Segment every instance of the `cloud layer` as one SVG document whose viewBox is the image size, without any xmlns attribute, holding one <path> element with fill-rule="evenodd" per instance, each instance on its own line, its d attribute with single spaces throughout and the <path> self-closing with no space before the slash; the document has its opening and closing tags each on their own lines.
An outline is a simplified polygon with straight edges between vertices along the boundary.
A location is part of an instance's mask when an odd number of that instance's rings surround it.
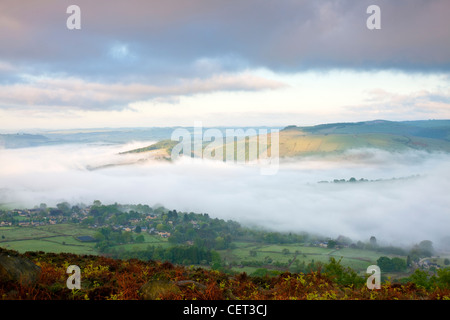
<svg viewBox="0 0 450 320">
<path fill-rule="evenodd" d="M 66 27 L 68 1 L 21 2 L 6 0 L 0 6 L 1 17 L 0 38 L 5 45 L 0 49 L 0 56 L 15 63 L 31 61 L 37 65 L 48 64 L 55 71 L 71 71 L 68 73 L 88 73 L 101 70 L 108 74 L 122 73 L 127 71 L 140 72 L 156 71 L 160 68 L 178 73 L 181 66 L 187 72 L 191 63 L 201 58 L 217 58 L 235 56 L 236 63 L 227 67 L 236 68 L 241 63 L 254 67 L 266 67 L 270 69 L 295 70 L 313 68 L 357 68 L 450 69 L 450 26 L 447 14 L 450 10 L 450 4 L 447 0 L 352 1 L 348 0 L 306 1 L 218 1 L 196 0 L 187 3 L 178 0 L 160 1 L 133 0 L 126 3 L 81 0 L 76 3 L 81 7 L 82 19 L 82 30 L 69 32 Z M 381 6 L 381 30 L 367 30 L 367 7 L 374 4 Z M 113 70 L 106 70 L 113 65 L 111 59 L 115 62 Z"/>
<path fill-rule="evenodd" d="M 334 0 L 314 1 L 292 0 L 249 0 L 245 1 L 173 0 L 162 1 L 134 0 L 122 2 L 78 0 L 77 4 L 81 9 L 81 30 L 68 30 L 66 8 L 74 3 L 68 0 L 23 1 L 3 0 L 0 4 L 0 117 L 2 127 L 37 126 L 43 128 L 49 124 L 61 128 L 72 125 L 76 116 L 82 126 L 110 126 L 116 118 L 127 119 L 126 126 L 147 125 L 142 119 L 150 118 L 159 125 L 191 125 L 181 120 L 194 113 L 195 120 L 228 121 L 225 125 L 236 125 L 237 114 L 229 109 L 239 108 L 249 120 L 261 117 L 263 124 L 280 119 L 275 125 L 290 125 L 293 118 L 310 123 L 361 120 L 358 116 L 365 112 L 371 117 L 398 120 L 409 118 L 446 118 L 449 113 L 448 76 L 450 69 L 450 23 L 448 17 L 450 3 L 446 0 Z M 377 85 L 371 82 L 369 90 L 384 90 L 368 95 L 373 101 L 362 101 L 359 82 L 368 73 L 375 75 L 379 70 L 386 73 Z M 381 7 L 381 30 L 370 30 L 365 26 L 369 15 L 366 10 L 371 4 Z M 411 84 L 397 81 L 396 74 L 405 74 L 422 80 L 421 88 L 413 87 L 402 90 Z M 429 88 L 428 75 L 440 75 L 444 88 Z M 355 91 L 335 96 L 343 85 Z M 299 75 L 313 75 L 297 84 L 295 78 Z M 323 83 L 320 79 L 330 75 L 333 82 Z M 352 74 L 348 78 L 339 72 Z"/>
<path fill-rule="evenodd" d="M 209 93 L 220 91 L 252 91 L 278 89 L 287 86 L 281 82 L 264 78 L 247 73 L 240 74 L 227 74 L 215 75 L 207 79 L 182 79 L 174 85 L 166 86 L 159 86 L 143 83 L 118 83 L 108 84 L 97 82 L 88 82 L 78 78 L 57 78 L 27 77 L 27 82 L 0 86 L 0 107 L 22 109 L 30 108 L 65 107 L 73 109 L 102 110 L 122 109 L 127 107 L 130 102 L 165 98 L 172 99 L 182 96 Z"/>
<path fill-rule="evenodd" d="M 96 198 L 105 203 L 146 203 L 150 205 L 159 204 L 182 211 L 207 212 L 213 217 L 236 220 L 245 224 L 261 226 L 281 231 L 304 231 L 330 236 L 346 235 L 355 240 L 366 240 L 374 234 L 381 242 L 406 245 L 426 239 L 438 242 L 448 234 L 450 199 L 447 192 L 450 187 L 450 159 L 448 155 L 414 152 L 397 154 L 371 150 L 354 152 L 343 158 L 330 159 L 312 158 L 286 164 L 274 176 L 262 176 L 258 168 L 218 162 L 184 161 L 173 164 L 149 162 L 141 165 L 123 166 L 92 171 L 85 170 L 86 165 L 98 165 L 132 160 L 136 155 L 121 157 L 116 153 L 144 144 L 141 142 L 122 146 L 72 145 L 54 147 L 2 150 L 0 158 L 0 178 L 1 202 L 13 202 L 31 206 L 44 202 L 53 205 L 60 201 L 92 203 Z M 317 183 L 322 180 L 347 179 L 351 177 L 385 181 L 350 184 Z M 416 178 L 389 180 L 393 178 L 407 177 L 417 174 L 421 176 Z"/>
</svg>

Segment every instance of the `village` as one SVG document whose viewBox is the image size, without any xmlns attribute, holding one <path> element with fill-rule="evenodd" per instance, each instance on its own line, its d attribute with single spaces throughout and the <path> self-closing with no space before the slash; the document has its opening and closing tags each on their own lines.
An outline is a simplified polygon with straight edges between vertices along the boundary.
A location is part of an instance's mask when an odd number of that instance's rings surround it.
<svg viewBox="0 0 450 320">
<path fill-rule="evenodd" d="M 391 247 L 382 247 L 373 236 L 366 242 L 359 241 L 355 242 L 344 236 L 340 236 L 334 239 L 328 238 L 307 239 L 300 235 L 283 234 L 263 231 L 257 233 L 248 230 L 243 231 L 236 222 L 212 219 L 206 214 L 183 213 L 161 207 L 150 208 L 146 205 L 123 205 L 117 204 L 103 205 L 99 200 L 90 205 L 76 205 L 72 206 L 64 202 L 52 207 L 42 204 L 31 209 L 20 209 L 0 210 L 0 230 L 17 227 L 22 228 L 41 227 L 53 225 L 74 224 L 95 230 L 95 234 L 101 237 L 83 236 L 76 239 L 82 242 L 97 242 L 97 247 L 106 250 L 119 243 L 128 243 L 138 241 L 143 233 L 158 237 L 175 245 L 195 245 L 218 250 L 233 249 L 233 241 L 245 241 L 251 245 L 258 247 L 262 244 L 289 245 L 299 245 L 303 247 L 313 247 L 317 254 L 338 255 L 344 252 L 354 250 L 369 255 L 371 251 L 382 257 L 383 269 L 398 272 L 417 269 L 431 271 L 440 269 L 448 265 L 450 261 L 441 259 L 438 255 L 433 253 L 432 245 L 427 241 L 423 241 L 410 251 L 401 248 Z M 235 237 L 240 232 L 240 240 Z M 249 260 L 247 264 L 256 264 Z M 101 236 L 102 232 L 106 237 Z"/>
<path fill-rule="evenodd" d="M 76 206 L 68 208 L 67 204 L 58 204 L 56 208 L 48 208 L 44 205 L 38 208 L 28 209 L 16 209 L 0 211 L 0 227 L 11 227 L 15 226 L 24 227 L 33 227 L 69 223 L 79 223 L 93 229 L 99 229 L 109 227 L 114 231 L 133 232 L 139 233 L 143 232 L 154 235 L 158 235 L 163 238 L 169 238 L 171 235 L 171 231 L 175 225 L 173 220 L 169 220 L 162 208 L 158 213 L 141 213 L 132 211 L 131 218 L 122 219 L 121 223 L 114 223 L 114 216 L 119 212 L 108 212 L 108 217 L 105 219 L 97 219 L 93 215 L 92 209 L 98 209 L 93 205 L 81 207 Z M 194 215 L 191 215 L 192 220 L 189 221 L 193 228 L 199 228 L 198 222 L 193 219 Z M 120 214 L 128 215 L 127 211 Z"/>
</svg>

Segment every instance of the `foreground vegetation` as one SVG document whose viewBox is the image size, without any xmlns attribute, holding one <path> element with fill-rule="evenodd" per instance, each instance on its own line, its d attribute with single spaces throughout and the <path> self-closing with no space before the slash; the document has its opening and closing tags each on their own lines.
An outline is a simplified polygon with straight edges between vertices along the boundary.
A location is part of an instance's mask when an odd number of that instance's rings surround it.
<svg viewBox="0 0 450 320">
<path fill-rule="evenodd" d="M 43 204 L 33 209 L 7 209 L 0 211 L 0 257 L 24 257 L 39 267 L 40 272 L 31 284 L 6 276 L 5 266 L 0 260 L 0 298 L 6 299 L 250 299 L 450 299 L 450 259 L 437 255 L 430 240 L 425 240 L 408 249 L 380 245 L 373 236 L 366 242 L 355 242 L 343 236 L 333 239 L 306 234 L 283 233 L 247 228 L 234 221 L 226 221 L 203 214 L 179 212 L 161 207 L 152 208 L 146 205 L 105 205 L 97 200 L 90 206 L 61 203 L 54 208 Z M 375 264 L 381 268 L 382 289 L 372 291 L 366 288 L 367 266 Z M 69 290 L 66 286 L 68 265 L 77 265 L 81 268 L 82 286 L 80 290 Z"/>
<path fill-rule="evenodd" d="M 17 252 L 0 249 L 0 255 L 25 257 L 40 267 L 40 273 L 36 282 L 23 284 L 19 281 L 0 281 L 0 299 L 71 300 L 132 300 L 151 299 L 174 300 L 290 300 L 294 299 L 305 300 L 387 300 L 395 299 L 406 300 L 450 300 L 450 269 L 441 269 L 437 275 L 431 276 L 423 271 L 418 271 L 405 283 L 384 282 L 379 290 L 368 290 L 364 280 L 352 270 L 341 265 L 339 260 L 332 258 L 317 270 L 304 273 L 283 272 L 275 276 L 249 276 L 245 273 L 231 275 L 215 270 L 177 265 L 168 262 L 115 259 L 99 256 L 60 253 L 28 252 L 20 256 Z M 78 265 L 81 270 L 81 288 L 69 290 L 66 286 L 67 276 L 66 271 L 69 265 Z"/>
</svg>

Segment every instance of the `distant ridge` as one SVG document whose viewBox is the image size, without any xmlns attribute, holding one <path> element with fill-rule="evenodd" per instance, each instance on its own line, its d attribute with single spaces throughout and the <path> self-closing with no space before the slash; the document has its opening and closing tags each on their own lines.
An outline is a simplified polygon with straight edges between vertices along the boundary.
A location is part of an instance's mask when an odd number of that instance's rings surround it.
<svg viewBox="0 0 450 320">
<path fill-rule="evenodd" d="M 332 123 L 301 127 L 294 125 L 288 126 L 281 130 L 279 138 L 280 157 L 293 157 L 320 154 L 322 155 L 343 152 L 347 150 L 369 148 L 390 151 L 420 150 L 427 151 L 450 152 L 450 120 L 438 120 L 404 121 L 399 122 L 383 120 L 371 120 L 373 121 Z M 178 142 L 166 139 L 152 145 L 128 151 L 123 153 L 138 153 L 159 150 L 169 155 L 171 150 Z"/>
<path fill-rule="evenodd" d="M 284 130 L 299 130 L 313 134 L 350 134 L 373 133 L 381 133 L 399 135 L 405 135 L 428 138 L 450 140 L 450 120 L 430 120 L 408 121 L 397 122 L 384 120 L 375 120 L 371 121 L 350 123 L 338 123 L 322 124 L 314 126 L 303 127 L 291 126 L 286 127 Z"/>
</svg>

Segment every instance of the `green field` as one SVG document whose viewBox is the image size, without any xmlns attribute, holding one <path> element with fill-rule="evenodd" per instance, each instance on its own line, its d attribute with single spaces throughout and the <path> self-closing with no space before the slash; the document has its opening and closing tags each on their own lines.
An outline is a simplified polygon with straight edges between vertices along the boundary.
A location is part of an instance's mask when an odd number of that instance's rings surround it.
<svg viewBox="0 0 450 320">
<path fill-rule="evenodd" d="M 247 270 L 252 272 L 260 267 L 281 271 L 287 268 L 278 266 L 274 262 L 284 263 L 288 265 L 292 261 L 291 266 L 304 262 L 306 266 L 313 261 L 315 262 L 328 263 L 330 258 L 333 257 L 337 260 L 341 259 L 342 266 L 350 267 L 356 271 L 364 274 L 368 266 L 376 264 L 377 259 L 382 256 L 394 257 L 395 256 L 369 250 L 347 248 L 337 249 L 339 250 L 319 247 L 308 246 L 304 244 L 279 244 L 264 245 L 248 242 L 236 242 L 233 249 L 218 251 L 226 264 L 232 264 L 234 270 L 239 271 Z M 242 265 L 249 261 L 255 261 L 263 263 L 261 267 L 246 266 L 242 267 Z M 270 257 L 273 263 L 266 263 Z"/>
<path fill-rule="evenodd" d="M 28 251 L 39 251 L 59 253 L 64 252 L 79 254 L 98 254 L 95 242 L 84 242 L 75 238 L 79 236 L 95 236 L 96 230 L 73 224 L 58 224 L 56 225 L 50 225 L 35 227 L 4 227 L 0 228 L 0 247 L 18 251 L 22 253 Z M 126 250 L 143 250 L 149 246 L 160 246 L 165 247 L 170 246 L 169 242 L 161 237 L 142 233 L 144 239 L 144 243 L 135 243 L 113 246 L 117 249 L 122 248 Z"/>
<path fill-rule="evenodd" d="M 0 228 L 0 246 L 9 249 L 15 250 L 19 252 L 33 251 L 56 252 L 54 253 L 67 252 L 79 254 L 98 254 L 94 247 L 95 243 L 91 242 L 83 242 L 76 239 L 77 236 L 87 235 L 92 236 L 96 233 L 94 230 L 70 224 L 53 225 L 34 227 L 16 227 Z"/>
<path fill-rule="evenodd" d="M 233 271 L 252 273 L 261 268 L 280 271 L 295 270 L 296 265 L 307 265 L 312 262 L 328 263 L 331 257 L 341 261 L 342 265 L 351 268 L 361 274 L 365 273 L 368 266 L 376 264 L 378 258 L 382 256 L 394 257 L 394 255 L 368 250 L 348 248 L 334 249 L 318 247 L 300 243 L 292 244 L 268 244 L 253 242 L 235 241 L 231 249 L 218 250 L 223 262 L 224 266 L 231 266 Z M 97 242 L 83 242 L 77 239 L 78 236 L 94 236 L 97 230 L 74 224 L 59 224 L 36 227 L 0 227 L 0 247 L 18 251 L 22 253 L 28 251 L 39 251 L 59 253 L 64 252 L 79 254 L 100 254 L 95 246 Z M 113 246 L 112 248 L 121 251 L 145 250 L 149 246 L 161 247 L 165 248 L 173 246 L 168 240 L 156 235 L 150 235 L 146 233 L 141 233 L 144 237 L 144 243 L 131 243 Z M 443 263 L 444 257 L 439 257 L 435 262 Z"/>
<path fill-rule="evenodd" d="M 144 250 L 149 246 L 156 246 L 154 247 L 160 246 L 164 248 L 166 248 L 171 246 L 173 245 L 169 243 L 167 239 L 161 238 L 160 236 L 156 235 L 152 235 L 145 233 L 141 233 L 144 237 L 144 242 L 142 243 L 131 243 L 113 246 L 112 248 L 119 249 L 124 249 L 125 251 L 138 250 Z"/>
</svg>

